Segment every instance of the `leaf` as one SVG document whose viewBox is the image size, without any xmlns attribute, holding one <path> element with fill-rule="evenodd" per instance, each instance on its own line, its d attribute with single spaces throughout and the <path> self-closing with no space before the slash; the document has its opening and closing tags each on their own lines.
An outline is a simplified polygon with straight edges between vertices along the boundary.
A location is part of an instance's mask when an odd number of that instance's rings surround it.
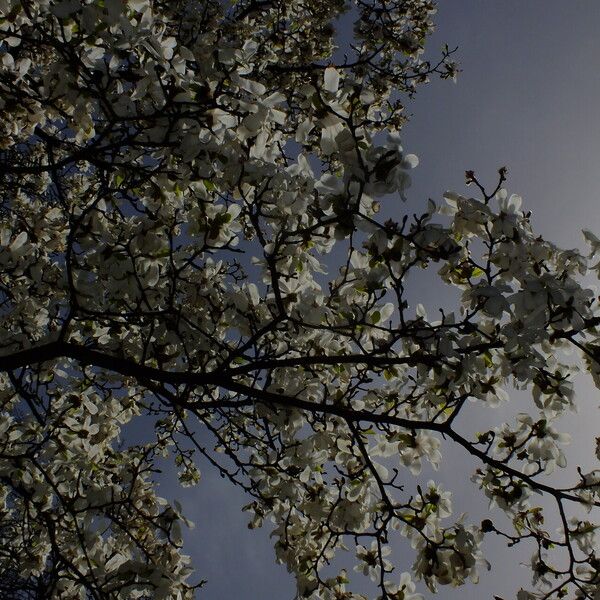
<svg viewBox="0 0 600 600">
<path fill-rule="evenodd" d="M 384 369 L 383 373 L 384 377 L 387 381 L 389 381 L 398 376 L 398 373 L 396 369 L 392 367 Z"/>
</svg>

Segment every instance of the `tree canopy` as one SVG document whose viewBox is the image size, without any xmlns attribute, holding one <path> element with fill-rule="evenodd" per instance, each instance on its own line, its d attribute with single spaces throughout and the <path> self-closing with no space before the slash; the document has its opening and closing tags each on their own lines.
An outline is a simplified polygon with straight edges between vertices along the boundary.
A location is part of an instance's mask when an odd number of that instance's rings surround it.
<svg viewBox="0 0 600 600">
<path fill-rule="evenodd" d="M 198 484 L 200 459 L 247 492 L 250 527 L 273 526 L 275 557 L 296 577 L 299 597 L 323 600 L 361 599 L 352 584 L 362 574 L 373 579 L 373 599 L 418 600 L 414 580 L 423 579 L 430 590 L 475 580 L 487 564 L 481 542 L 489 534 L 531 547 L 532 588 L 518 592 L 518 599 L 600 599 L 600 563 L 595 538 L 600 492 L 600 470 L 573 469 L 568 486 L 556 486 L 546 474 L 567 466 L 557 419 L 577 405 L 572 380 L 584 370 L 600 385 L 600 301 L 584 282 L 585 273 L 598 271 L 599 238 L 586 231 L 590 257 L 555 246 L 536 234 L 518 196 L 505 191 L 506 168 L 489 189 L 472 171 L 465 174 L 474 196 L 450 193 L 411 216 L 400 205 L 418 159 L 401 148 L 404 101 L 431 77 L 454 78 L 457 68 L 447 47 L 436 62 L 426 59 L 423 44 L 433 29 L 434 3 L 428 0 L 239 0 L 0 0 L 0 594 L 11 599 L 192 599 L 201 585 L 202 565 L 191 565 L 182 548 L 181 526 L 188 524 L 180 508 L 159 497 L 154 483 L 158 460 L 169 459 L 183 486 Z M 458 446 L 479 465 L 470 476 L 490 503 L 490 517 L 477 524 L 453 511 L 451 492 L 432 480 L 424 486 L 415 480 L 425 465 L 443 468 L 441 441 Z M 457 297 L 456 308 L 429 317 L 422 306 L 409 304 L 411 274 L 427 267 Z M 464 433 L 470 406 L 508 404 L 513 390 L 527 390 L 530 399 L 512 421 L 475 434 Z M 390 561 L 391 546 L 397 537 L 408 538 L 413 554 Z M 340 15 L 354 24 L 351 39 L 341 37 L 335 26 Z M 135 444 L 128 433 L 136 422 L 153 424 Z M 348 557 L 358 573 L 338 566 L 340 556 Z"/>
</svg>

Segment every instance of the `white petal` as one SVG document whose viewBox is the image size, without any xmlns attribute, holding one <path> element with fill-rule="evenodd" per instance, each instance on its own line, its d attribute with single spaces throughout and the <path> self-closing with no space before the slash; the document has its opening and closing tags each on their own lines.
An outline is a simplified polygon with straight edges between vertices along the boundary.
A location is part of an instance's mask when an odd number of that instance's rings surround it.
<svg viewBox="0 0 600 600">
<path fill-rule="evenodd" d="M 334 94 L 338 91 L 340 76 L 337 70 L 333 67 L 329 67 L 325 69 L 324 76 L 324 83 L 323 88 L 327 91 Z"/>
<path fill-rule="evenodd" d="M 403 157 L 402 166 L 402 167 L 407 168 L 414 168 L 419 165 L 419 160 L 417 156 L 414 154 L 407 154 L 407 155 Z"/>
<path fill-rule="evenodd" d="M 9 248 L 10 248 L 11 251 L 15 251 L 22 247 L 26 242 L 28 238 L 27 232 L 24 231 L 19 234 L 11 244 Z"/>
</svg>

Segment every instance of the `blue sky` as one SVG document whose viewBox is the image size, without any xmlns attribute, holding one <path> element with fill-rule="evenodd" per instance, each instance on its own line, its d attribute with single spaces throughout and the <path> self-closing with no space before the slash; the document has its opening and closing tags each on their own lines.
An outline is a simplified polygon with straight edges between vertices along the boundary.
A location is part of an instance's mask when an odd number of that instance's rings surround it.
<svg viewBox="0 0 600 600">
<path fill-rule="evenodd" d="M 583 247 L 582 227 L 600 233 L 600 5 L 595 1 L 517 0 L 447 0 L 439 7 L 437 32 L 430 42 L 431 54 L 443 43 L 460 46 L 456 55 L 463 71 L 456 82 L 436 82 L 422 88 L 408 109 L 414 116 L 405 130 L 405 150 L 417 154 L 422 162 L 414 174 L 408 205 L 388 206 L 387 210 L 416 210 L 430 197 L 438 202 L 446 189 L 464 192 L 464 170 L 473 168 L 482 179 L 494 184 L 498 167 L 505 165 L 509 167 L 508 189 L 523 196 L 525 209 L 532 210 L 534 226 L 540 234 L 566 247 Z M 294 585 L 284 568 L 275 565 L 268 530 L 251 531 L 246 528 L 247 518 L 239 509 L 247 500 L 206 465 L 200 486 L 184 493 L 171 488 L 170 478 L 165 477 L 161 493 L 181 500 L 187 515 L 197 524 L 187 539 L 187 552 L 193 555 L 198 575 L 210 581 L 200 596 L 206 600 L 292 600 Z M 487 549 L 495 569 L 476 587 L 440 591 L 439 597 L 447 600 L 491 598 L 493 593 L 513 599 L 520 582 L 527 583 L 527 570 L 517 566 L 530 555 L 492 543 Z M 450 483 L 461 475 L 466 483 L 470 466 L 453 449 L 447 449 L 447 469 L 440 478 Z M 467 511 L 478 518 L 485 514 L 486 504 L 473 501 L 473 489 L 466 484 L 457 490 L 458 512 Z M 427 304 L 439 299 L 425 279 L 415 283 L 412 295 Z M 581 388 L 585 411 L 597 411 L 598 402 L 585 383 Z M 574 444 L 570 458 L 572 464 L 584 462 L 591 447 Z M 595 431 L 580 425 L 581 416 L 568 422 L 591 438 Z M 413 560 L 407 555 L 399 570 L 406 570 Z"/>
</svg>

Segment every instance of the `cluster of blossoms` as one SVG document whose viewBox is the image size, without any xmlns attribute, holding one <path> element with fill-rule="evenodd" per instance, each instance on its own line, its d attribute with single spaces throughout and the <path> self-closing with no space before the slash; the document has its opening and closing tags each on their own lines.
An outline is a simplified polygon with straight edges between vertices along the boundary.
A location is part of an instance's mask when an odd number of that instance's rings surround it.
<svg viewBox="0 0 600 600">
<path fill-rule="evenodd" d="M 412 577 L 423 579 L 430 589 L 477 580 L 479 569 L 488 567 L 480 545 L 486 532 L 534 542 L 534 590 L 518 592 L 533 598 L 598 598 L 600 584 L 592 518 L 581 521 L 565 511 L 582 504 L 592 512 L 600 503 L 599 472 L 582 473 L 570 489 L 551 488 L 540 476 L 566 464 L 555 421 L 576 403 L 565 349 L 576 347 L 596 381 L 600 380 L 597 300 L 580 282 L 588 260 L 575 251 L 564 251 L 536 236 L 518 198 L 499 187 L 489 193 L 470 172 L 467 181 L 479 189 L 478 199 L 449 193 L 442 208 L 431 201 L 423 215 L 385 220 L 386 204 L 404 196 L 416 158 L 401 149 L 402 100 L 433 74 L 453 78 L 456 69 L 446 48 L 438 64 L 424 60 L 423 47 L 435 9 L 430 0 L 266 0 L 0 0 L 0 590 L 17 589 L 26 598 L 193 598 L 195 586 L 181 544 L 182 514 L 154 494 L 155 459 L 171 455 L 184 485 L 198 482 L 198 455 L 250 495 L 250 526 L 272 523 L 276 558 L 296 576 L 299 597 L 321 600 L 360 599 L 346 570 L 331 576 L 333 558 L 354 545 L 357 571 L 371 578 L 378 599 L 419 600 Z M 476 525 L 452 520 L 451 494 L 432 481 L 424 489 L 411 482 L 426 464 L 440 466 L 442 439 L 457 444 L 482 463 L 473 478 L 494 506 L 510 515 L 515 532 L 501 532 L 491 520 Z M 406 285 L 411 272 L 435 264 L 441 281 L 459 291 L 459 304 L 436 320 L 409 306 Z M 509 385 L 531 390 L 532 410 L 472 438 L 462 432 L 469 403 L 507 403 Z M 554 498 L 561 527 L 557 535 L 544 531 L 542 510 L 531 503 L 532 490 Z M 338 61 L 334 20 L 346 10 L 355 18 L 354 41 Z M 393 535 L 407 536 L 413 549 L 412 574 L 395 572 Z M 152 418 L 154 434 L 139 445 L 128 444 L 128 427 Z M 600 243 L 589 233 L 594 257 Z"/>
<path fill-rule="evenodd" d="M 5 598 L 18 592 L 23 597 L 39 597 L 40 590 L 49 597 L 81 599 L 83 589 L 92 597 L 171 598 L 173 587 L 192 590 L 185 582 L 191 572 L 188 557 L 182 554 L 181 526 L 186 520 L 163 499 L 156 496 L 152 479 L 153 461 L 158 449 L 156 444 L 133 446 L 125 450 L 116 450 L 115 441 L 122 427 L 139 413 L 137 391 L 125 389 L 123 394 L 114 394 L 114 390 L 97 391 L 85 372 L 66 364 L 67 370 L 58 369 L 34 383 L 30 374 L 0 376 L 0 389 L 3 411 L 0 415 L 0 474 L 3 506 L 0 519 L 0 591 Z M 38 403 L 34 404 L 28 391 L 34 387 L 45 389 L 46 410 Z"/>
</svg>

